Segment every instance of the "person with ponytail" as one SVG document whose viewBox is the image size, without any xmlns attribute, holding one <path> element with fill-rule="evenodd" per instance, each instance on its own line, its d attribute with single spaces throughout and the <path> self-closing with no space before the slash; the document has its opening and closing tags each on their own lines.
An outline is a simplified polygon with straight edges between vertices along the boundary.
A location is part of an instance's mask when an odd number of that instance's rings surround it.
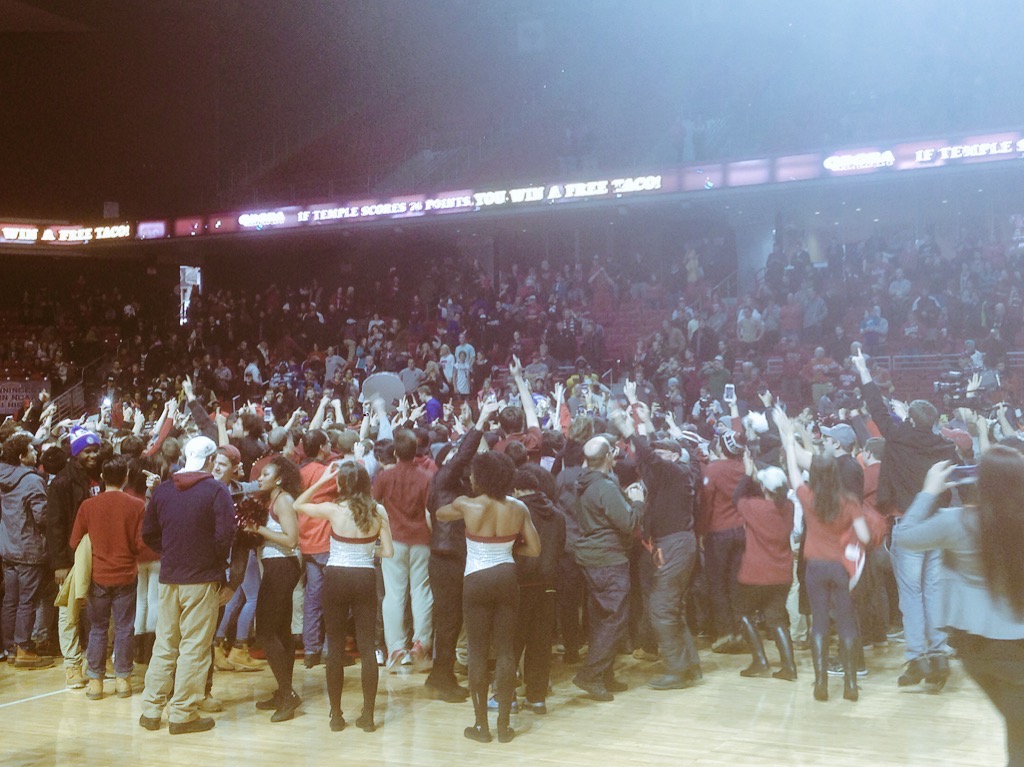
<svg viewBox="0 0 1024 767">
<path fill-rule="evenodd" d="M 344 681 L 344 656 L 340 649 L 345 647 L 347 623 L 350 609 L 354 619 L 357 646 L 361 661 L 363 708 L 356 725 L 368 733 L 375 730 L 374 713 L 379 677 L 375 654 L 377 612 L 378 608 L 374 556 L 393 557 L 394 549 L 388 517 L 384 507 L 373 499 L 370 479 L 365 467 L 353 461 L 330 464 L 318 480 L 295 501 L 296 510 L 303 514 L 328 520 L 331 526 L 329 555 L 324 571 L 324 592 L 323 607 L 329 651 L 326 667 L 327 686 L 330 705 L 330 729 L 335 732 L 343 730 L 346 724 L 341 707 L 341 697 Z M 332 502 L 313 503 L 309 500 L 332 483 L 336 484 L 337 500 Z"/>
<path fill-rule="evenodd" d="M 851 528 L 862 543 L 870 541 L 870 532 L 864 517 L 860 501 L 843 486 L 837 461 L 832 454 L 819 454 L 812 457 L 809 475 L 809 483 L 805 483 L 797 461 L 794 431 L 788 416 L 776 406 L 773 415 L 783 440 L 790 482 L 802 507 L 805 529 L 806 581 L 812 616 L 811 650 L 815 674 L 814 697 L 817 701 L 828 701 L 827 646 L 830 614 L 834 616 L 840 643 L 840 652 L 844 670 L 844 698 L 855 702 L 859 697 L 854 656 L 859 636 L 850 592 L 856 564 L 847 558 L 844 542 Z"/>
<path fill-rule="evenodd" d="M 746 476 L 737 487 L 734 498 L 736 508 L 744 522 L 746 543 L 738 575 L 738 608 L 741 615 L 741 627 L 752 652 L 753 662 L 739 674 L 745 677 L 767 677 L 795 681 L 797 676 L 786 602 L 792 583 L 793 559 L 790 541 L 794 520 L 794 504 L 787 498 L 789 487 L 785 472 L 777 466 L 766 466 L 758 471 L 749 453 L 744 453 Z M 759 611 L 763 612 L 767 630 L 776 643 L 782 666 L 772 674 L 761 638 L 754 624 L 754 614 Z"/>
<path fill-rule="evenodd" d="M 951 487 L 950 476 L 953 466 L 949 460 L 937 463 L 928 471 L 922 488 L 893 533 L 893 543 L 912 551 L 942 550 L 940 588 L 941 624 L 949 633 L 949 643 L 956 649 L 967 673 L 976 681 L 1005 719 L 1008 766 L 1024 766 L 1024 558 L 1020 557 L 1024 539 L 1024 455 L 1007 446 L 994 446 L 982 455 L 977 467 L 975 492 L 968 494 L 961 484 L 959 494 L 975 500 L 973 505 L 937 508 Z"/>
<path fill-rule="evenodd" d="M 256 631 L 277 684 L 277 690 L 270 699 L 257 704 L 261 710 L 275 710 L 270 722 L 280 722 L 292 719 L 302 701 L 292 686 L 294 659 L 294 641 L 291 631 L 292 595 L 301 575 L 302 568 L 298 544 L 298 525 L 294 504 L 295 496 L 301 492 L 302 482 L 298 467 L 289 459 L 281 455 L 273 457 L 263 468 L 258 481 L 260 495 L 266 499 L 269 509 L 266 524 L 252 526 L 249 530 L 264 539 L 260 551 L 263 574 L 257 598 Z"/>
</svg>

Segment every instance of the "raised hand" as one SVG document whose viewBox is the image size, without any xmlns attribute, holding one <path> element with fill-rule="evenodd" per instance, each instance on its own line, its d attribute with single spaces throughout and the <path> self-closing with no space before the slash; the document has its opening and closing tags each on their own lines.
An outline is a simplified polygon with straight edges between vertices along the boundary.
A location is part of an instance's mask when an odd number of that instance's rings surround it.
<svg viewBox="0 0 1024 767">
<path fill-rule="evenodd" d="M 522 377 L 522 364 L 517 355 L 513 355 L 509 367 L 509 372 L 514 378 L 519 379 Z"/>
<path fill-rule="evenodd" d="M 948 477 L 953 467 L 952 461 L 942 461 L 932 466 L 926 475 L 923 485 L 922 491 L 936 496 L 940 495 L 949 488 Z"/>
<path fill-rule="evenodd" d="M 624 395 L 629 403 L 633 404 L 637 402 L 636 393 L 637 389 L 637 385 L 635 381 L 631 381 L 628 379 L 624 383 L 623 390 Z"/>
</svg>

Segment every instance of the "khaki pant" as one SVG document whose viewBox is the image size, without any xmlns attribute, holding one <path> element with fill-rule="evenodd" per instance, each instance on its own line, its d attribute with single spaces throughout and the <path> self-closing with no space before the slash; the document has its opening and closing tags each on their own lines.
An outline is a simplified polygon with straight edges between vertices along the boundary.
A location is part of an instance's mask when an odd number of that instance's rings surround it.
<svg viewBox="0 0 1024 767">
<path fill-rule="evenodd" d="M 204 696 L 207 676 L 211 662 L 211 648 L 217 624 L 219 583 L 177 585 L 160 583 L 159 589 L 156 639 L 146 677 L 142 703 L 143 715 L 152 718 L 160 718 L 165 706 L 169 706 L 168 719 L 174 723 L 183 723 L 197 718 L 197 708 Z"/>
<path fill-rule="evenodd" d="M 58 607 L 58 632 L 60 648 L 64 659 L 64 668 L 81 668 L 83 663 L 83 652 L 79 632 L 79 624 L 71 625 L 69 621 L 69 607 Z M 84 606 L 79 614 L 85 614 Z"/>
</svg>

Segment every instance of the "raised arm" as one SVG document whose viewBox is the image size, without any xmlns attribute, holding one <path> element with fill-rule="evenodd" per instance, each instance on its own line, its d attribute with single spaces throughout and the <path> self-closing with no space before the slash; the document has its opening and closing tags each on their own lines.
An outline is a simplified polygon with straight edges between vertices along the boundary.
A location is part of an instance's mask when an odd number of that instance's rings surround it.
<svg viewBox="0 0 1024 767">
<path fill-rule="evenodd" d="M 333 463 L 325 469 L 320 478 L 295 499 L 293 505 L 297 512 L 313 517 L 327 518 L 336 505 L 332 503 L 311 503 L 310 499 L 320 490 L 335 480 L 338 473 L 338 466 Z"/>
<path fill-rule="evenodd" d="M 522 373 L 522 366 L 518 357 L 513 354 L 512 361 L 509 366 L 509 370 L 512 375 L 520 396 L 521 406 L 524 412 L 527 428 L 540 428 L 540 425 L 535 406 L 530 389 Z"/>
<path fill-rule="evenodd" d="M 873 379 L 862 351 L 858 349 L 856 354 L 851 356 L 851 360 L 860 376 L 863 387 L 862 391 L 864 396 L 866 406 L 879 431 L 883 437 L 887 437 L 892 430 L 893 426 L 892 420 L 882 398 L 881 393 Z"/>
<path fill-rule="evenodd" d="M 792 425 L 787 415 L 777 406 L 773 409 L 772 414 L 781 436 L 786 455 L 787 469 L 789 475 L 791 487 L 795 490 L 804 484 L 801 471 L 797 462 L 796 453 L 795 437 Z"/>
</svg>

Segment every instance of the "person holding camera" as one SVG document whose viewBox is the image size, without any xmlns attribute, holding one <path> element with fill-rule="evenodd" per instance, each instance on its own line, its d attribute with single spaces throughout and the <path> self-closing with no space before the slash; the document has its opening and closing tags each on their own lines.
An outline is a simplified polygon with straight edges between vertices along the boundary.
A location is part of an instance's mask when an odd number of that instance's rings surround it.
<svg viewBox="0 0 1024 767">
<path fill-rule="evenodd" d="M 949 633 L 949 643 L 956 649 L 967 672 L 989 697 L 1006 721 L 1006 739 L 1009 765 L 1024 765 L 1024 561 L 1019 557 L 1024 535 L 1024 456 L 1012 448 L 997 445 L 982 455 L 977 467 L 974 505 L 938 508 L 950 487 L 955 469 L 949 460 L 937 463 L 927 472 L 921 489 L 893 534 L 893 547 L 912 552 L 943 554 L 940 563 L 942 600 L 937 622 Z"/>
</svg>

